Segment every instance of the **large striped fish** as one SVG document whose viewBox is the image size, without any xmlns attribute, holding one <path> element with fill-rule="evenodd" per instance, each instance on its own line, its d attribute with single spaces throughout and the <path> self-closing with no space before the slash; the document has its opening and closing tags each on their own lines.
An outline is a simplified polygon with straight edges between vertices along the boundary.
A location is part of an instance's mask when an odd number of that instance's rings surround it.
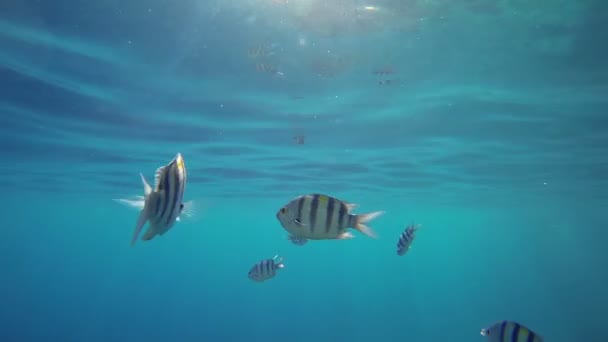
<svg viewBox="0 0 608 342">
<path fill-rule="evenodd" d="M 277 270 L 284 268 L 283 258 L 276 255 L 271 259 L 266 259 L 259 262 L 252 266 L 252 267 L 248 273 L 248 277 L 252 280 L 257 282 L 261 282 L 273 278 L 276 274 Z"/>
<path fill-rule="evenodd" d="M 481 330 L 481 335 L 488 337 L 488 342 L 543 342 L 542 337 L 528 329 L 528 328 L 516 322 L 510 321 L 500 321 L 487 328 Z"/>
<path fill-rule="evenodd" d="M 372 229 L 364 224 L 384 213 L 383 211 L 379 211 L 363 214 L 352 214 L 351 211 L 358 205 L 345 202 L 336 198 L 321 194 L 311 194 L 300 196 L 294 199 L 281 208 L 275 215 L 285 230 L 291 234 L 290 241 L 298 240 L 301 244 L 304 239 L 318 240 L 327 239 L 349 239 L 355 237 L 346 229 L 353 228 L 371 237 L 377 237 Z"/>
<path fill-rule="evenodd" d="M 168 164 L 157 169 L 155 176 L 155 184 L 154 189 L 148 184 L 143 174 L 140 174 L 144 189 L 143 207 L 140 212 L 135 228 L 131 243 L 132 246 L 136 241 L 144 225 L 148 222 L 149 226 L 141 240 L 147 241 L 152 239 L 157 235 L 162 235 L 170 229 L 179 218 L 180 214 L 190 206 L 192 202 L 182 203 L 186 183 L 187 175 L 185 164 L 182 156 L 179 152 L 174 159 Z"/>
</svg>

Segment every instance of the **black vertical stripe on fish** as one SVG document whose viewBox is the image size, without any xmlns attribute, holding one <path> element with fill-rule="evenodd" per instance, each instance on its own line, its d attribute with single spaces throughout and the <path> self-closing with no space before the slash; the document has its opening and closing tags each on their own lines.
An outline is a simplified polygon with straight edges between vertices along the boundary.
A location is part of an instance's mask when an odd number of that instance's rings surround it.
<svg viewBox="0 0 608 342">
<path fill-rule="evenodd" d="M 173 205 L 172 201 L 176 191 L 177 186 L 176 182 L 175 171 L 175 166 L 172 162 L 168 170 L 169 181 L 167 191 L 166 189 L 167 195 L 167 209 L 164 214 L 162 222 L 164 226 L 165 223 L 169 221 L 172 215 L 171 209 Z"/>
<path fill-rule="evenodd" d="M 529 332 L 527 339 L 527 341 L 525 342 L 534 342 L 536 336 L 535 335 L 533 331 L 532 333 L 532 331 L 528 329 L 528 334 Z"/>
<path fill-rule="evenodd" d="M 154 221 L 158 223 L 161 219 L 162 212 L 164 204 L 166 201 L 165 191 L 164 190 L 157 192 L 158 204 L 154 210 Z M 163 178 L 159 179 L 159 189 L 162 187 L 166 187 L 164 184 L 164 175 L 163 173 Z"/>
<path fill-rule="evenodd" d="M 158 221 L 161 221 L 164 216 L 165 218 L 165 212 L 167 211 L 167 207 L 169 203 L 169 197 L 168 199 L 169 194 L 167 192 L 169 188 L 169 171 L 167 167 L 165 167 L 162 172 L 162 185 L 163 203 L 162 207 L 158 213 Z"/>
<path fill-rule="evenodd" d="M 402 248 L 404 247 L 407 241 L 407 237 L 405 232 L 403 233 L 402 233 L 398 243 L 399 247 Z"/>
<path fill-rule="evenodd" d="M 315 193 L 312 197 L 310 211 L 310 218 L 309 222 L 310 226 L 310 229 L 311 235 L 314 231 L 316 222 L 316 218 L 318 210 L 319 204 L 319 195 Z"/>
<path fill-rule="evenodd" d="M 271 275 L 271 271 L 272 261 L 270 260 L 266 260 L 266 275 L 269 276 Z"/>
<path fill-rule="evenodd" d="M 499 340 L 502 342 L 508 342 L 504 340 L 506 339 L 505 338 L 506 328 L 507 322 L 505 321 L 504 320 L 500 326 L 500 336 Z"/>
<path fill-rule="evenodd" d="M 331 228 L 332 221 L 334 212 L 334 208 L 336 200 L 335 199 L 331 197 L 327 199 L 327 212 L 325 225 L 326 227 L 326 233 L 329 233 Z"/>
<path fill-rule="evenodd" d="M 348 212 L 347 208 L 345 204 L 340 202 L 339 214 L 338 223 L 338 230 L 341 230 L 345 228 L 345 220 L 348 214 Z"/>
<path fill-rule="evenodd" d="M 173 199 L 175 195 L 177 185 L 176 182 L 174 168 L 172 164 L 168 170 L 168 174 L 169 180 L 167 188 L 165 192 L 167 193 L 166 202 L 167 202 L 166 209 L 162 218 L 162 223 L 165 224 L 169 221 L 172 215 L 171 210 L 173 203 Z"/>
<path fill-rule="evenodd" d="M 520 331 L 520 325 L 518 324 L 514 324 L 513 331 L 512 329 L 511 336 L 511 342 L 517 342 Z"/>
<path fill-rule="evenodd" d="M 297 209 L 296 218 L 300 221 L 298 222 L 302 222 L 302 212 L 305 202 L 305 197 L 303 196 L 301 197 L 300 197 L 298 201 L 298 205 Z"/>
<path fill-rule="evenodd" d="M 150 214 L 150 221 L 155 220 L 157 220 L 160 214 L 163 199 L 161 194 L 161 192 L 157 192 L 156 194 L 156 198 L 154 208 L 153 206 L 152 211 Z M 157 191 L 160 191 L 160 187 L 161 183 L 160 179 L 157 183 L 159 190 Z"/>
<path fill-rule="evenodd" d="M 161 196 L 157 194 L 154 209 L 154 213 L 156 218 L 158 218 L 158 215 L 159 209 L 161 205 Z"/>
<path fill-rule="evenodd" d="M 178 197 L 181 192 L 181 186 L 182 186 L 179 173 L 179 168 L 176 164 L 175 166 L 171 168 L 172 178 L 174 179 L 174 183 L 172 196 L 170 205 L 171 205 L 169 214 L 165 222 L 168 225 L 175 216 L 175 209 L 178 202 Z"/>
</svg>

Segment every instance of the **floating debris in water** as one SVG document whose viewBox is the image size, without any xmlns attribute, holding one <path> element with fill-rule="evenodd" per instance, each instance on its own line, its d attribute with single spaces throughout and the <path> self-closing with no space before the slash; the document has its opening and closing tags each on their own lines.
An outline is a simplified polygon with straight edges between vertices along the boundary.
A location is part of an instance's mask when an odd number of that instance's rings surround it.
<svg viewBox="0 0 608 342">
<path fill-rule="evenodd" d="M 301 135 L 297 135 L 299 136 L 294 136 L 293 139 L 294 140 L 296 144 L 304 144 L 305 142 L 305 136 Z"/>
</svg>

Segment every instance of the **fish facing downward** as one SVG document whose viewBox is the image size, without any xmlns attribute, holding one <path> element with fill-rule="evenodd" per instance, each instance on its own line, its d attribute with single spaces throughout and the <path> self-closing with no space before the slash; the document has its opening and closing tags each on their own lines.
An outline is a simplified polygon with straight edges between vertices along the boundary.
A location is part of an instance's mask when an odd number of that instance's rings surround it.
<svg viewBox="0 0 608 342">
<path fill-rule="evenodd" d="M 422 225 L 418 224 L 412 224 L 407 226 L 400 236 L 397 245 L 397 254 L 402 257 L 409 249 L 415 237 L 416 230 Z"/>
<path fill-rule="evenodd" d="M 543 338 L 526 327 L 516 322 L 510 321 L 500 321 L 487 328 L 481 330 L 481 335 L 487 337 L 488 342 L 503 342 L 507 341 L 511 342 L 543 342 Z"/>
<path fill-rule="evenodd" d="M 351 212 L 358 205 L 348 203 L 333 197 L 321 194 L 309 194 L 297 197 L 289 202 L 276 213 L 277 218 L 285 230 L 290 233 L 292 242 L 296 239 L 300 244 L 305 239 L 315 240 L 334 239 L 349 239 L 355 237 L 346 229 L 353 228 L 371 237 L 377 237 L 372 229 L 365 224 L 384 213 L 383 211 L 379 211 L 363 214 L 352 214 Z"/>
<path fill-rule="evenodd" d="M 185 206 L 182 202 L 185 188 L 187 176 L 186 168 L 183 157 L 179 152 L 174 159 L 166 165 L 158 168 L 155 175 L 155 184 L 154 189 L 148 184 L 143 174 L 140 174 L 144 188 L 144 202 L 134 230 L 131 245 L 134 245 L 144 225 L 148 222 L 149 226 L 141 240 L 147 241 L 152 239 L 157 235 L 163 235 L 179 220 L 179 216 L 183 211 Z"/>
<path fill-rule="evenodd" d="M 252 266 L 252 267 L 248 273 L 248 278 L 254 281 L 258 282 L 262 282 L 269 279 L 273 278 L 276 274 L 278 270 L 284 268 L 283 258 L 276 255 L 271 259 L 266 259 L 259 262 Z"/>
</svg>

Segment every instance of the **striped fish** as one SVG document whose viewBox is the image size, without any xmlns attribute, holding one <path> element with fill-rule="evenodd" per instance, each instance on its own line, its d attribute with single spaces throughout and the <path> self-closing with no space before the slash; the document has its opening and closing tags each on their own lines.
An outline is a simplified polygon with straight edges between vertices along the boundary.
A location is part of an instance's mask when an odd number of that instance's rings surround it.
<svg viewBox="0 0 608 342">
<path fill-rule="evenodd" d="M 265 63 L 256 63 L 255 67 L 258 72 L 262 73 L 266 73 L 276 75 L 283 75 L 283 73 L 279 71 L 278 70 L 274 65 Z"/>
<path fill-rule="evenodd" d="M 419 224 L 412 224 L 408 226 L 400 236 L 397 245 L 397 254 L 402 257 L 409 249 L 415 237 L 415 233 L 420 226 Z"/>
<path fill-rule="evenodd" d="M 155 176 L 155 185 L 154 189 L 148 184 L 143 174 L 140 174 L 144 188 L 144 195 L 143 206 L 136 224 L 131 244 L 134 245 L 144 225 L 149 221 L 149 227 L 141 239 L 147 241 L 152 239 L 157 235 L 162 235 L 170 229 L 179 218 L 180 214 L 190 206 L 192 202 L 184 203 L 182 202 L 187 176 L 185 164 L 182 156 L 179 152 L 174 159 L 168 164 L 157 169 Z"/>
<path fill-rule="evenodd" d="M 321 194 L 311 194 L 300 196 L 294 199 L 281 208 L 275 215 L 285 230 L 291 234 L 294 238 L 303 239 L 321 240 L 326 239 L 349 239 L 355 237 L 346 229 L 353 228 L 371 237 L 377 237 L 372 229 L 365 224 L 384 213 L 383 211 L 379 211 L 363 214 L 352 214 L 351 212 L 358 205 L 348 203 L 333 197 Z"/>
<path fill-rule="evenodd" d="M 542 337 L 533 332 L 526 327 L 518 323 L 511 321 L 500 321 L 485 329 L 481 329 L 481 335 L 488 337 L 488 341 L 493 342 L 543 342 Z"/>
<path fill-rule="evenodd" d="M 275 55 L 275 51 L 272 49 L 276 48 L 277 44 L 272 43 L 274 44 L 259 44 L 255 46 L 251 47 L 247 49 L 247 53 L 249 58 L 254 58 L 267 57 Z"/>
<path fill-rule="evenodd" d="M 257 263 L 252 267 L 248 273 L 248 277 L 252 280 L 257 282 L 261 282 L 273 278 L 276 274 L 277 270 L 284 268 L 283 258 L 276 255 L 271 259 L 266 259 L 261 261 Z"/>
</svg>

